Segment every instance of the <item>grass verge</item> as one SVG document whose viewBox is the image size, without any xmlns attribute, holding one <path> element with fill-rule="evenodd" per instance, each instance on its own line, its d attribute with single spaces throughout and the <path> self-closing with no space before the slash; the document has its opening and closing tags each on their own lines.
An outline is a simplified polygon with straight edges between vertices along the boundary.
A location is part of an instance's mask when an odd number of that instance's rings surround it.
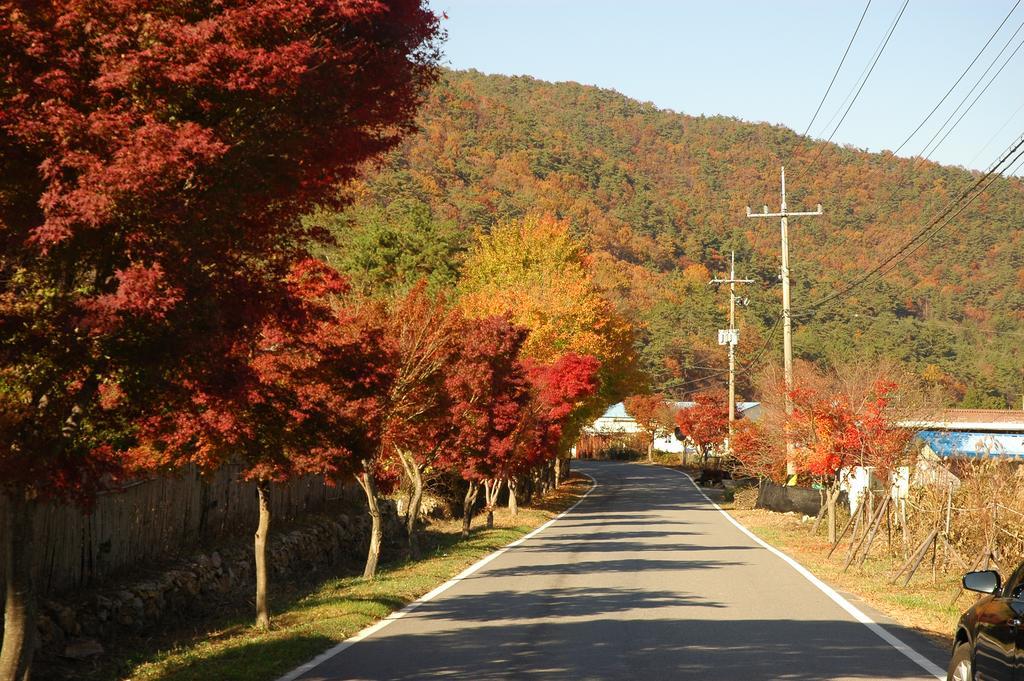
<svg viewBox="0 0 1024 681">
<path fill-rule="evenodd" d="M 482 529 L 482 517 L 476 519 L 477 527 L 468 540 L 460 540 L 461 521 L 432 522 L 426 533 L 424 559 L 384 565 L 373 581 L 351 576 L 330 579 L 302 596 L 286 595 L 271 603 L 273 619 L 269 632 L 255 630 L 248 615 L 169 646 L 156 645 L 127 664 L 128 672 L 101 677 L 129 679 L 133 681 L 268 681 L 276 678 L 423 595 L 484 556 L 516 540 L 571 506 L 588 490 L 592 482 L 581 476 L 573 476 L 558 490 L 531 507 L 521 508 L 517 517 L 512 519 L 504 508 L 496 511 L 494 529 Z"/>
<path fill-rule="evenodd" d="M 889 539 L 884 534 L 876 540 L 876 546 L 862 568 L 854 564 L 843 572 L 849 541 L 842 542 L 830 559 L 827 555 L 831 547 L 823 533 L 810 534 L 811 521 L 804 522 L 800 515 L 778 513 L 761 509 L 744 508 L 741 500 L 735 504 L 722 504 L 724 510 L 760 538 L 787 554 L 835 589 L 855 596 L 902 625 L 918 631 L 944 648 L 951 645 L 957 619 L 971 602 L 971 596 L 962 594 L 955 604 L 949 603 L 959 585 L 959 576 L 933 570 L 929 555 L 908 586 L 890 584 L 891 575 L 904 560 L 900 551 L 888 552 Z M 937 563 L 941 563 L 941 551 Z"/>
</svg>

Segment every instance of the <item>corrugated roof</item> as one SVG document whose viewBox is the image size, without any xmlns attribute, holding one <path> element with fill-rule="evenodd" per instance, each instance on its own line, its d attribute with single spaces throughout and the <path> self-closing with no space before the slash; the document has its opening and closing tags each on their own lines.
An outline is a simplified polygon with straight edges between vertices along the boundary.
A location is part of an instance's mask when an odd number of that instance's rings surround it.
<svg viewBox="0 0 1024 681">
<path fill-rule="evenodd" d="M 928 429 L 962 431 L 1020 432 L 1024 434 L 1024 410 L 969 409 L 949 408 L 921 414 L 920 416 L 903 421 L 899 424 L 906 427 Z"/>
<path fill-rule="evenodd" d="M 951 408 L 942 410 L 936 420 L 955 422 L 1013 423 L 1024 422 L 1024 410 L 977 409 Z"/>
<path fill-rule="evenodd" d="M 925 441 L 934 452 L 942 457 L 959 456 L 973 458 L 991 456 L 1004 456 L 1024 459 L 1024 434 L 949 431 L 945 430 L 927 430 L 919 433 L 918 437 Z"/>
</svg>

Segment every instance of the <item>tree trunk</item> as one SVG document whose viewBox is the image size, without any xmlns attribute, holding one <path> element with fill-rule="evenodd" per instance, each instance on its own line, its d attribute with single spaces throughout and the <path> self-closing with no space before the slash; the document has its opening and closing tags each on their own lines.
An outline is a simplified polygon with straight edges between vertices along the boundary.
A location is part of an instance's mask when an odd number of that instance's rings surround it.
<svg viewBox="0 0 1024 681">
<path fill-rule="evenodd" d="M 653 435 L 647 449 L 647 458 L 648 462 L 654 463 L 653 462 L 654 440 Z"/>
<path fill-rule="evenodd" d="M 827 494 L 827 522 L 828 540 L 830 544 L 834 544 L 836 541 L 836 504 L 838 493 L 834 494 Z"/>
<path fill-rule="evenodd" d="M 562 478 L 562 466 L 563 460 L 557 457 L 554 461 L 554 481 L 553 486 L 556 490 L 560 486 Z"/>
<path fill-rule="evenodd" d="M 511 517 L 517 517 L 518 511 L 518 501 L 517 497 L 518 479 L 514 477 L 507 479 L 507 485 L 509 490 L 508 509 Z"/>
<path fill-rule="evenodd" d="M 7 517 L 0 547 L 6 556 L 5 569 L 6 600 L 5 604 L 3 641 L 0 650 L 0 681 L 28 681 L 30 668 L 34 654 L 37 606 L 33 572 L 34 556 L 34 520 L 37 502 L 25 498 L 24 494 L 7 495 Z"/>
<path fill-rule="evenodd" d="M 463 515 L 462 538 L 468 538 L 470 533 L 470 529 L 474 505 L 476 501 L 479 489 L 478 483 L 470 480 L 464 500 L 463 511 Z"/>
<path fill-rule="evenodd" d="M 412 487 L 406 518 L 407 542 L 410 558 L 420 558 L 420 550 L 416 531 L 424 489 L 422 471 L 417 463 L 409 453 L 399 450 L 399 455 Z"/>
<path fill-rule="evenodd" d="M 486 511 L 487 509 L 487 529 L 493 529 L 494 525 L 494 511 L 503 482 L 503 479 L 493 479 L 484 481 Z"/>
<path fill-rule="evenodd" d="M 258 526 L 254 540 L 254 549 L 256 580 L 256 626 L 264 630 L 269 628 L 270 621 L 267 600 L 267 543 L 271 517 L 269 494 L 270 488 L 270 480 L 258 480 L 257 489 L 259 508 L 259 517 Z"/>
<path fill-rule="evenodd" d="M 368 512 L 371 519 L 371 527 L 369 547 L 363 575 L 363 579 L 374 579 L 379 560 L 382 538 L 381 514 L 375 480 L 372 474 L 363 471 L 356 478 L 364 492 L 368 505 Z"/>
</svg>

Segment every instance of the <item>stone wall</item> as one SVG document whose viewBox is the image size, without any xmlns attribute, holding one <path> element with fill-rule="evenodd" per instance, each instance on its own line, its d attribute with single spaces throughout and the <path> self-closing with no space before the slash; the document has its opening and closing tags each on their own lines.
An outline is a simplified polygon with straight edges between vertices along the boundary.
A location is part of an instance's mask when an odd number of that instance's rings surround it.
<svg viewBox="0 0 1024 681">
<path fill-rule="evenodd" d="M 39 623 L 41 653 L 45 656 L 59 656 L 78 659 L 103 654 L 103 644 L 124 632 L 143 633 L 154 629 L 171 616 L 178 617 L 194 612 L 209 601 L 251 593 L 255 587 L 254 562 L 251 546 L 240 546 L 200 553 L 167 569 L 151 572 L 149 577 L 127 580 L 57 600 L 49 599 L 41 601 Z M 275 533 L 273 525 L 267 552 L 271 586 L 292 576 L 363 560 L 367 545 L 369 519 L 364 511 L 356 510 L 313 518 L 300 528 Z M 385 539 L 395 541 L 404 540 L 404 528 L 398 516 L 394 502 L 385 500 L 382 504 Z"/>
</svg>

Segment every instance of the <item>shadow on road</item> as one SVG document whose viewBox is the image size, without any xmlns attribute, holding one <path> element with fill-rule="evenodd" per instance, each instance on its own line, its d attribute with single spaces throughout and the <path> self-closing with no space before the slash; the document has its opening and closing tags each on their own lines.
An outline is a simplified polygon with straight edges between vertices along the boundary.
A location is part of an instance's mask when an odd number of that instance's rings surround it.
<svg viewBox="0 0 1024 681">
<path fill-rule="evenodd" d="M 608 559 L 562 563 L 512 566 L 490 570 L 478 578 L 509 577 L 526 577 L 542 575 L 570 575 L 581 574 L 624 573 L 668 571 L 710 570 L 723 567 L 745 565 L 741 562 L 709 560 L 663 560 L 640 558 Z"/>
<path fill-rule="evenodd" d="M 636 554 L 650 552 L 684 552 L 749 550 L 760 548 L 755 546 L 731 545 L 704 545 L 681 543 L 654 543 L 638 541 L 594 541 L 588 538 L 581 540 L 577 537 L 577 541 L 546 542 L 525 545 L 520 551 L 531 553 L 584 553 L 605 554 L 623 552 Z M 621 533 L 624 539 L 629 539 L 629 533 Z"/>
<path fill-rule="evenodd" d="M 430 602 L 420 607 L 409 617 L 433 619 L 449 619 L 461 621 L 488 621 L 572 617 L 590 617 L 620 612 L 657 608 L 693 606 L 720 608 L 724 605 L 694 595 L 675 592 L 617 588 L 577 588 L 544 589 L 529 592 L 511 591 L 491 591 L 481 594 L 468 594 Z"/>
<path fill-rule="evenodd" d="M 408 681 L 430 678 L 489 680 L 529 678 L 622 681 L 672 679 L 709 679 L 751 681 L 820 681 L 836 679 L 900 679 L 925 677 L 925 673 L 856 622 L 771 620 L 621 620 L 610 618 L 566 623 L 541 622 L 513 625 L 508 623 L 471 629 L 369 639 L 350 651 L 359 657 L 339 656 L 333 678 Z M 392 666 L 380 661 L 414 656 L 417 664 Z M 345 669 L 375 669 L 372 675 L 346 675 Z"/>
</svg>

